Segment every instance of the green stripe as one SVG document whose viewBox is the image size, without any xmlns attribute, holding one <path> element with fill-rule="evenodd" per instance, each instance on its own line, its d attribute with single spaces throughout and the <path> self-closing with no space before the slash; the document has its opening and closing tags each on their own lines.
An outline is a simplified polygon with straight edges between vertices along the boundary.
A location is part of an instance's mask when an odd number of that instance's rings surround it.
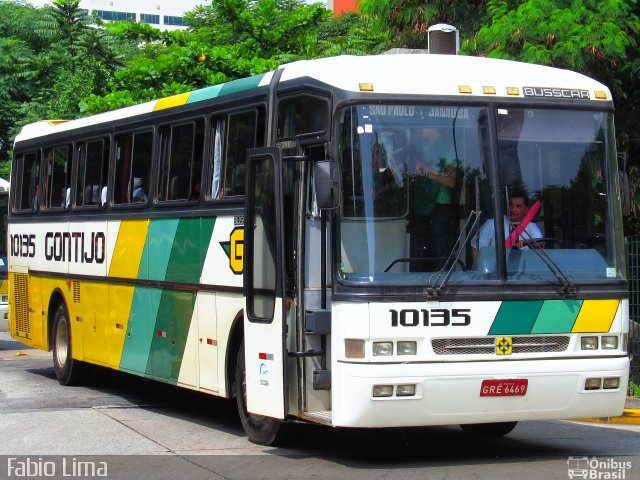
<svg viewBox="0 0 640 480">
<path fill-rule="evenodd" d="M 148 362 L 146 368 L 147 375 L 173 384 L 177 383 L 185 347 L 195 303 L 195 295 L 191 292 L 165 291 L 162 294 L 155 324 L 156 333 L 152 340 Z"/>
<path fill-rule="evenodd" d="M 189 104 L 214 98 L 221 96 L 248 90 L 258 87 L 264 76 L 264 74 L 254 76 L 235 80 L 226 83 L 192 91 L 186 103 Z"/>
<path fill-rule="evenodd" d="M 127 331 L 120 364 L 120 369 L 143 374 L 146 370 L 153 339 L 156 334 L 155 327 L 155 321 L 153 321 L 157 316 L 162 290 L 153 288 L 140 287 L 136 287 L 134 293 L 131 309 L 131 313 L 128 324 Z"/>
<path fill-rule="evenodd" d="M 251 77 L 235 80 L 224 84 L 219 94 L 220 96 L 234 93 L 258 87 L 260 83 L 264 76 L 263 74 Z"/>
<path fill-rule="evenodd" d="M 537 317 L 542 307 L 543 301 L 503 301 L 489 332 L 489 335 L 507 335 L 530 334 Z"/>
<path fill-rule="evenodd" d="M 164 281 L 170 257 L 175 240 L 176 232 L 178 228 L 179 219 L 161 219 L 151 221 L 147 237 L 147 241 L 143 255 L 143 260 L 148 255 L 148 279 Z"/>
<path fill-rule="evenodd" d="M 583 302 L 582 300 L 549 300 L 544 302 L 531 333 L 543 334 L 562 333 L 570 332 L 575 322 Z"/>
<path fill-rule="evenodd" d="M 217 85 L 197 90 L 192 92 L 187 102 L 186 103 L 188 104 L 210 99 L 218 96 L 223 85 Z"/>
<path fill-rule="evenodd" d="M 179 222 L 175 235 L 166 271 L 165 281 L 195 283 L 199 282 L 202 271 L 203 265 L 210 242 L 215 220 L 214 218 L 182 218 Z"/>
</svg>

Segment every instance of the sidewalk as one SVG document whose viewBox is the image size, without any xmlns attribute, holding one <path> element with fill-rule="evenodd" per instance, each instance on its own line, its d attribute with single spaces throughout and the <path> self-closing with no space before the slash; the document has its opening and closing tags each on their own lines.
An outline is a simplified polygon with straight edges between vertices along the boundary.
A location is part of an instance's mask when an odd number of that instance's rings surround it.
<svg viewBox="0 0 640 480">
<path fill-rule="evenodd" d="M 613 417 L 583 418 L 577 418 L 573 420 L 584 422 L 597 423 L 622 424 L 640 425 L 640 398 L 636 398 L 628 397 L 626 402 L 624 411 L 621 416 Z"/>
</svg>

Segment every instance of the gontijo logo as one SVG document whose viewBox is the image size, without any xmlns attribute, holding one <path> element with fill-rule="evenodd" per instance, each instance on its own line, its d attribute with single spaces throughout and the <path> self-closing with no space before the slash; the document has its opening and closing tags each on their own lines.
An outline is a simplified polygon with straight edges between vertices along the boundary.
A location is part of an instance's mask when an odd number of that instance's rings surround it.
<svg viewBox="0 0 640 480">
<path fill-rule="evenodd" d="M 244 234 L 244 226 L 236 226 L 231 232 L 229 237 L 229 241 L 219 242 L 229 259 L 229 266 L 233 273 L 238 275 L 243 273 Z M 234 218 L 234 223 L 237 225 L 237 223 Z"/>
</svg>

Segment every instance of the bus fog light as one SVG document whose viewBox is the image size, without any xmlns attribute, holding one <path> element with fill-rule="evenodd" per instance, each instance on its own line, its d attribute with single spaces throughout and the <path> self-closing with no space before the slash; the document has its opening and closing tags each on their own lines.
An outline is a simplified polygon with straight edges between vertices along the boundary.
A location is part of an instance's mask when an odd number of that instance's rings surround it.
<svg viewBox="0 0 640 480">
<path fill-rule="evenodd" d="M 417 343 L 414 341 L 398 341 L 397 344 L 397 355 L 416 355 L 417 351 Z"/>
<path fill-rule="evenodd" d="M 396 388 L 396 395 L 400 397 L 401 396 L 414 396 L 415 394 L 416 388 L 415 384 L 409 384 L 405 385 L 398 385 Z"/>
<path fill-rule="evenodd" d="M 373 388 L 373 397 L 391 397 L 393 394 L 393 386 L 391 385 L 375 385 Z"/>
<path fill-rule="evenodd" d="M 393 342 L 373 342 L 373 356 L 388 356 L 393 355 Z"/>
<path fill-rule="evenodd" d="M 601 340 L 601 348 L 604 350 L 614 350 L 618 348 L 618 336 L 603 336 Z"/>
<path fill-rule="evenodd" d="M 602 384 L 602 379 L 600 378 L 587 378 L 585 382 L 585 390 L 597 390 L 601 388 Z"/>
<path fill-rule="evenodd" d="M 615 389 L 619 388 L 620 378 L 618 377 L 607 377 L 609 378 L 604 378 L 603 383 L 603 389 Z"/>
<path fill-rule="evenodd" d="M 584 350 L 597 350 L 598 348 L 598 337 L 592 336 L 586 336 L 581 338 L 581 349 Z"/>
<path fill-rule="evenodd" d="M 345 339 L 345 358 L 365 358 L 365 341 L 360 339 Z"/>
</svg>

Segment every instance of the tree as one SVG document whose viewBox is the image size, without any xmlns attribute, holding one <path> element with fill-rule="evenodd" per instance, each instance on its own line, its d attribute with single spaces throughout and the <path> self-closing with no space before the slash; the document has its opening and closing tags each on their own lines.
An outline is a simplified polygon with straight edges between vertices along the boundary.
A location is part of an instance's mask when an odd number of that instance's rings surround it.
<svg viewBox="0 0 640 480">
<path fill-rule="evenodd" d="M 610 87 L 616 104 L 616 131 L 619 151 L 630 160 L 633 188 L 637 193 L 634 218 L 625 223 L 626 233 L 640 232 L 640 134 L 640 119 L 637 113 L 640 106 L 640 55 L 637 48 L 637 39 L 640 32 L 639 8 L 635 1 L 612 0 L 528 0 L 521 2 L 511 2 L 493 0 L 488 2 L 489 22 L 479 30 L 476 37 L 463 43 L 463 50 L 473 54 L 538 63 L 579 71 L 602 82 Z"/>
<path fill-rule="evenodd" d="M 451 0 L 362 0 L 360 10 L 364 14 L 376 16 L 381 19 L 385 19 L 396 34 L 393 46 L 407 48 L 427 48 L 427 31 L 430 26 L 440 23 L 446 23 L 454 25 L 465 35 L 471 36 L 479 28 L 486 17 L 485 6 L 486 0 L 472 0 L 467 2 Z"/>
</svg>

